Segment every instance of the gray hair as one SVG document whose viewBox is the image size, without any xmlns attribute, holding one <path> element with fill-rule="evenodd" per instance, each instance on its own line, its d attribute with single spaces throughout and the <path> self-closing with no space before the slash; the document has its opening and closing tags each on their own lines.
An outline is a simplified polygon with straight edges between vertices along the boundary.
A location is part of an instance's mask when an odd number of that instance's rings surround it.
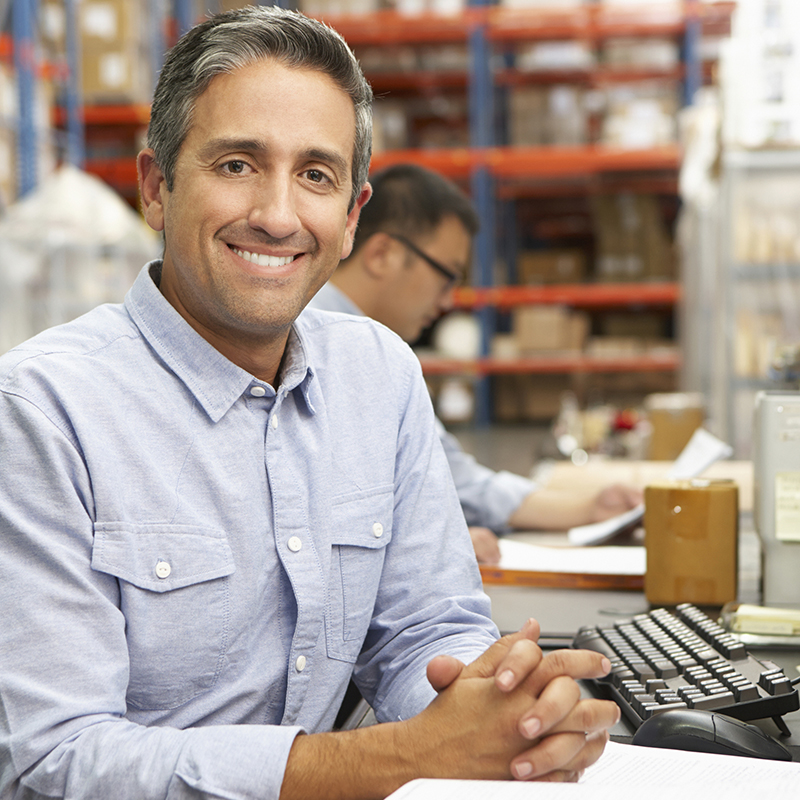
<svg viewBox="0 0 800 800">
<path fill-rule="evenodd" d="M 329 76 L 353 101 L 356 120 L 355 140 L 353 157 L 351 209 L 368 177 L 371 149 L 372 117 L 372 92 L 353 53 L 340 35 L 325 24 L 295 12 L 271 6 L 249 6 L 216 15 L 194 27 L 168 52 L 155 90 L 147 136 L 147 142 L 171 192 L 174 184 L 176 162 L 183 142 L 192 124 L 196 101 L 217 75 L 229 73 L 265 58 L 273 58 L 290 67 L 317 70 Z"/>
</svg>

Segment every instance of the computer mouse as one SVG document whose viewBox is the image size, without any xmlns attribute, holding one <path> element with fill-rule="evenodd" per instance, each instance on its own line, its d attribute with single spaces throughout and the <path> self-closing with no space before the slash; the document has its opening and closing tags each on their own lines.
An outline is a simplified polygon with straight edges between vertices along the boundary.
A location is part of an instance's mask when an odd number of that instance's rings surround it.
<svg viewBox="0 0 800 800">
<path fill-rule="evenodd" d="M 638 745 L 787 761 L 793 760 L 790 751 L 780 743 L 756 726 L 717 712 L 689 708 L 683 709 L 672 709 L 656 714 L 643 722 L 633 736 L 633 744 Z"/>
</svg>

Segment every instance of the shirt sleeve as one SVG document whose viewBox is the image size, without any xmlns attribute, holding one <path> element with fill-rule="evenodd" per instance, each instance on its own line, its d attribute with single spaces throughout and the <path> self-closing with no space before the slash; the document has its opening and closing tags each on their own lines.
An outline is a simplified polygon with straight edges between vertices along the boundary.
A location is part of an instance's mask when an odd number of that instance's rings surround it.
<svg viewBox="0 0 800 800">
<path fill-rule="evenodd" d="M 468 525 L 486 527 L 501 534 L 509 531 L 508 520 L 526 496 L 537 489 L 537 483 L 505 470 L 495 471 L 478 463 L 473 456 L 465 452 L 455 437 L 447 432 L 440 420 L 436 419 L 436 429 L 442 444 L 453 478 L 460 503 Z"/>
<path fill-rule="evenodd" d="M 129 668 L 125 626 L 116 579 L 91 568 L 92 528 L 92 488 L 81 453 L 62 420 L 50 419 L 27 400 L 0 393 L 0 451 L 4 456 L 0 487 L 0 615 L 0 695 L 3 712 L 0 717 L 0 797 L 142 800 L 149 798 L 278 798 L 289 752 L 299 727 L 215 725 L 184 729 L 141 726 L 125 718 Z"/>
<path fill-rule="evenodd" d="M 435 417 L 417 359 L 411 365 L 410 389 L 406 388 L 407 403 L 402 408 L 396 457 L 394 511 L 391 540 L 386 549 L 380 587 L 367 636 L 353 676 L 380 721 L 406 719 L 423 710 L 436 695 L 425 676 L 428 662 L 437 655 L 449 654 L 468 664 L 494 642 L 499 634 L 491 618 L 489 600 L 483 590 L 478 565 L 434 422 Z"/>
</svg>

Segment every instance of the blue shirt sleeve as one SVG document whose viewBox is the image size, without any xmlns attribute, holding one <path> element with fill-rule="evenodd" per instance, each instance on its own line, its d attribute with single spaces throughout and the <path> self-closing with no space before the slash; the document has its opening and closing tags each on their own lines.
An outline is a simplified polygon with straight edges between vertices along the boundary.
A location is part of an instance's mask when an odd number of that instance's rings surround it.
<svg viewBox="0 0 800 800">
<path fill-rule="evenodd" d="M 464 451 L 455 437 L 447 432 L 443 424 L 437 418 L 436 425 L 453 478 L 464 515 L 469 526 L 483 526 L 501 534 L 509 531 L 508 520 L 526 496 L 536 490 L 537 484 L 528 479 L 505 470 L 495 471 L 478 463 L 474 457 Z"/>
</svg>

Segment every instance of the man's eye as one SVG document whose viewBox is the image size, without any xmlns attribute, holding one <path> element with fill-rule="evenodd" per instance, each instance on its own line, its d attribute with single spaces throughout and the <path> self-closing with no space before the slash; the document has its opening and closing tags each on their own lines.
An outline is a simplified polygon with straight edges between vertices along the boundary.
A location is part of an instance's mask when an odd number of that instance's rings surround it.
<svg viewBox="0 0 800 800">
<path fill-rule="evenodd" d="M 320 170 L 316 169 L 311 169 L 306 172 L 308 179 L 315 183 L 322 183 L 329 180 L 326 174 Z"/>
<path fill-rule="evenodd" d="M 238 160 L 235 160 L 227 162 L 223 165 L 223 170 L 231 174 L 241 174 L 247 169 L 247 165 L 244 161 Z"/>
</svg>

